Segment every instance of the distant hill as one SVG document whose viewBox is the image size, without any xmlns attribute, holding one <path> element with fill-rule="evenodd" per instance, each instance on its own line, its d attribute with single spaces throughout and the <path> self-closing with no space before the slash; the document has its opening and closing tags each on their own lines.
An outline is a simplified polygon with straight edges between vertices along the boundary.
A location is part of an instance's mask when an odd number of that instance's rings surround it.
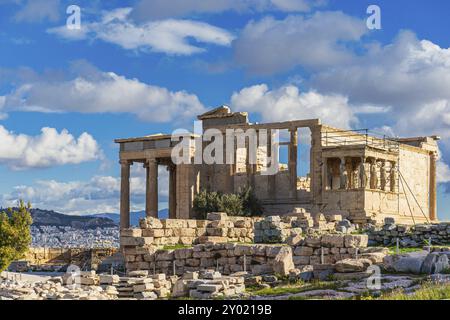
<svg viewBox="0 0 450 320">
<path fill-rule="evenodd" d="M 31 209 L 31 215 L 33 219 L 33 226 L 69 226 L 78 229 L 84 229 L 103 228 L 120 226 L 120 215 L 115 213 L 109 213 L 95 214 L 82 216 L 68 215 L 49 210 L 44 210 L 36 208 L 37 209 Z M 141 211 L 137 212 L 131 212 L 130 221 L 131 226 L 138 226 L 140 219 L 145 217 L 145 211 Z M 159 218 L 164 219 L 168 218 L 168 209 L 159 210 Z M 0 212 L 4 210 L 0 208 Z"/>
<path fill-rule="evenodd" d="M 67 215 L 50 210 L 35 209 L 31 209 L 31 215 L 33 219 L 33 226 L 69 226 L 78 229 L 87 229 L 100 228 L 113 227 L 117 225 L 113 220 L 106 218 L 100 217 Z"/>
<path fill-rule="evenodd" d="M 103 213 L 99 214 L 96 214 L 88 215 L 92 217 L 103 218 L 107 218 L 113 221 L 118 225 L 120 224 L 120 215 L 115 213 Z M 136 212 L 131 212 L 130 215 L 130 225 L 133 226 L 138 226 L 139 224 L 139 220 L 145 217 L 145 211 L 140 211 Z M 159 210 L 158 217 L 161 219 L 167 219 L 168 217 L 168 209 L 161 209 L 163 210 Z"/>
</svg>

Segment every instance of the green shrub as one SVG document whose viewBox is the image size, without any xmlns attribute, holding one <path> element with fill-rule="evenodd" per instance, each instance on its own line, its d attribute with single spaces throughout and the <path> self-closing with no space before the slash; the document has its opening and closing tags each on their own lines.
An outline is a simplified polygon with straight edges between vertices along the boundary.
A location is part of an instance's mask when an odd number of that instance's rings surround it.
<svg viewBox="0 0 450 320">
<path fill-rule="evenodd" d="M 226 212 L 228 215 L 235 216 L 241 216 L 243 213 L 243 200 L 239 195 L 235 194 L 223 194 L 221 198 L 220 205 L 220 211 Z"/>
<path fill-rule="evenodd" d="M 202 219 L 206 218 L 207 213 L 212 212 L 225 212 L 231 216 L 257 216 L 262 214 L 263 208 L 259 201 L 250 187 L 248 187 L 236 194 L 222 194 L 218 192 L 209 192 L 203 189 L 194 199 L 193 206 L 198 218 Z"/>
<path fill-rule="evenodd" d="M 207 213 L 212 212 L 216 212 L 220 211 L 221 207 L 221 194 L 214 192 L 207 192 L 206 190 L 202 190 L 194 199 L 193 204 L 194 210 L 196 213 L 198 218 L 202 219 L 206 219 Z"/>
<path fill-rule="evenodd" d="M 262 215 L 263 209 L 262 205 L 251 187 L 246 187 L 241 191 L 240 196 L 242 198 L 243 202 L 243 215 L 246 216 L 258 216 Z"/>
<path fill-rule="evenodd" d="M 0 271 L 7 269 L 11 262 L 22 258 L 28 249 L 31 242 L 31 236 L 30 227 L 32 223 L 32 220 L 30 212 L 31 207 L 29 203 L 26 207 L 23 201 L 20 201 L 18 209 L 8 209 L 8 212 L 0 212 Z"/>
</svg>

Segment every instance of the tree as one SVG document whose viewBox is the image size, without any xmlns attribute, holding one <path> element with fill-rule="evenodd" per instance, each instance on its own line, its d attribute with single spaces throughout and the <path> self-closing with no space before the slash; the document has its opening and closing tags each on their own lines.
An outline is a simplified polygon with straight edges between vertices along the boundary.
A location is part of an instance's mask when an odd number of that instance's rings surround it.
<svg viewBox="0 0 450 320">
<path fill-rule="evenodd" d="M 21 200 L 17 209 L 9 209 L 0 213 L 0 271 L 4 271 L 9 266 L 11 262 L 22 258 L 27 251 L 31 242 L 31 236 L 30 227 L 32 223 L 32 220 L 30 212 L 31 206 L 30 204 L 25 205 L 23 201 Z"/>
</svg>

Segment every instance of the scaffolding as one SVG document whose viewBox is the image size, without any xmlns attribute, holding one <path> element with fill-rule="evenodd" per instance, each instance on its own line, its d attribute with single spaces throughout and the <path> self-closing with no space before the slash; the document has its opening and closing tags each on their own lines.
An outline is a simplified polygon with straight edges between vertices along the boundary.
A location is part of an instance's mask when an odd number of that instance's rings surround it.
<svg viewBox="0 0 450 320">
<path fill-rule="evenodd" d="M 382 134 L 378 134 L 367 129 L 360 129 L 356 130 L 338 130 L 328 131 L 322 132 L 322 145 L 325 147 L 348 146 L 367 146 L 384 150 L 391 152 L 399 153 L 399 147 L 400 143 L 393 138 L 387 136 Z"/>
</svg>

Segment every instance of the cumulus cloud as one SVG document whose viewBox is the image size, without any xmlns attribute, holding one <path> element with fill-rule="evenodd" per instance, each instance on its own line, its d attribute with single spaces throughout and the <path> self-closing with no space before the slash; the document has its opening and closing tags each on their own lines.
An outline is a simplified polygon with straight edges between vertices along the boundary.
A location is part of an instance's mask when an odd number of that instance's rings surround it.
<svg viewBox="0 0 450 320">
<path fill-rule="evenodd" d="M 341 94 L 349 97 L 351 103 L 358 104 L 366 104 L 376 107 L 384 108 L 388 105 L 389 111 L 389 117 L 382 120 L 390 119 L 393 132 L 398 135 L 424 135 L 437 134 L 449 139 L 450 119 L 450 49 L 443 48 L 427 40 L 420 40 L 412 33 L 408 31 L 402 31 L 392 44 L 382 46 L 375 44 L 369 46 L 367 53 L 356 58 L 351 65 L 337 66 L 329 70 L 317 73 L 310 82 L 313 87 L 326 94 Z"/>
<path fill-rule="evenodd" d="M 310 16 L 289 16 L 282 20 L 277 20 L 269 16 L 258 21 L 252 21 L 245 27 L 240 36 L 234 43 L 235 59 L 252 73 L 257 74 L 271 74 L 286 71 L 298 66 L 310 69 L 315 69 L 345 64 L 352 61 L 354 56 L 353 52 L 345 47 L 345 43 L 357 41 L 368 31 L 362 20 L 347 15 L 341 12 L 317 12 Z"/>
<path fill-rule="evenodd" d="M 262 84 L 245 88 L 240 91 L 233 94 L 231 100 L 231 105 L 235 110 L 248 111 L 260 114 L 263 120 L 268 122 L 292 120 L 293 119 L 309 119 L 320 118 L 324 123 L 344 128 L 350 128 L 356 119 L 346 97 L 339 95 L 323 95 L 314 91 L 305 92 L 301 93 L 297 87 L 293 85 L 287 85 L 271 91 L 266 84 Z"/>
<path fill-rule="evenodd" d="M 69 164 L 78 164 L 83 162 L 96 160 L 102 158 L 102 153 L 99 146 L 93 137 L 87 133 L 82 133 L 77 139 L 65 129 L 60 132 L 53 128 L 41 128 L 41 135 L 33 136 L 19 134 L 9 131 L 4 127 L 0 125 L 0 164 L 4 164 L 14 170 L 19 170 L 31 168 L 38 168 Z"/>
<path fill-rule="evenodd" d="M 440 183 L 450 183 L 450 167 L 446 163 L 441 160 L 440 159 L 437 163 L 437 182 Z"/>
<path fill-rule="evenodd" d="M 192 14 L 199 14 L 203 13 L 212 14 L 228 11 L 243 12 L 255 11 L 259 12 L 268 11 L 297 12 L 309 11 L 314 6 L 321 5 L 324 1 L 312 0 L 217 0 L 213 1 L 195 0 L 174 0 L 170 1 L 164 0 L 140 0 L 135 7 L 132 17 L 140 21 L 145 21 L 153 19 L 160 19 L 185 16 Z"/>
<path fill-rule="evenodd" d="M 165 88 L 144 83 L 136 79 L 130 79 L 112 72 L 102 72 L 85 63 L 81 63 L 84 67 L 79 67 L 76 75 L 71 78 L 51 77 L 45 75 L 28 77 L 23 78 L 21 83 L 8 95 L 4 97 L 4 112 L 11 111 L 64 112 L 97 113 L 133 113 L 143 120 L 153 122 L 167 122 L 177 119 L 188 119 L 203 112 L 204 108 L 197 96 L 183 91 L 172 92 Z"/>
<path fill-rule="evenodd" d="M 14 187 L 12 192 L 0 196 L 1 206 L 8 207 L 16 205 L 19 199 L 30 201 L 34 208 L 49 209 L 68 214 L 79 215 L 101 213 L 119 213 L 120 185 L 120 178 L 109 176 L 96 176 L 87 181 L 77 181 L 61 182 L 53 180 L 43 180 L 37 181 L 33 186 L 22 185 Z M 145 172 L 141 166 L 135 165 L 132 168 L 132 172 L 130 180 L 131 202 L 131 211 L 139 211 L 145 209 Z M 168 193 L 168 173 L 163 167 L 159 167 L 159 191 L 160 201 L 167 201 Z"/>
<path fill-rule="evenodd" d="M 24 2 L 22 1 L 11 1 L 21 5 L 20 10 L 14 15 L 14 20 L 18 22 L 26 22 L 30 23 L 39 22 L 47 20 L 53 22 L 59 20 L 59 12 L 60 0 L 28 0 Z"/>
<path fill-rule="evenodd" d="M 159 52 L 176 55 L 190 55 L 205 51 L 205 48 L 198 45 L 199 43 L 210 44 L 221 46 L 230 46 L 233 39 L 233 35 L 225 30 L 203 22 L 188 20 L 179 20 L 171 19 L 148 22 L 140 24 L 136 24 L 129 18 L 132 8 L 121 8 L 106 12 L 102 16 L 101 20 L 97 22 L 83 22 L 80 30 L 70 30 L 65 26 L 58 27 L 49 29 L 48 32 L 68 40 L 98 39 L 110 43 L 115 44 L 127 50 L 131 50 Z M 189 40 L 195 38 L 195 45 Z"/>
</svg>

